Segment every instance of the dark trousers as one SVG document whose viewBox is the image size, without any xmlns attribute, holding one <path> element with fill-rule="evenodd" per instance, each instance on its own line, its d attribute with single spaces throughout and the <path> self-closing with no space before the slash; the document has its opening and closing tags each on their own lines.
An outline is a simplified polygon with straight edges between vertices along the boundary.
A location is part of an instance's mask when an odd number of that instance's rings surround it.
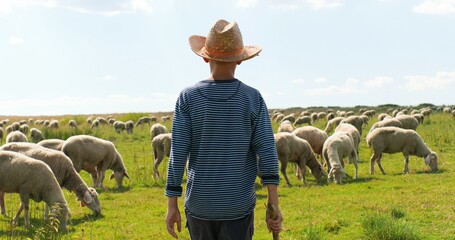
<svg viewBox="0 0 455 240">
<path fill-rule="evenodd" d="M 185 211 L 186 216 L 187 220 L 186 225 L 189 231 L 192 240 L 251 240 L 254 232 L 254 214 L 253 212 L 245 217 L 240 219 L 235 220 L 221 221 L 210 221 L 197 219 L 193 217 L 187 212 Z"/>
</svg>

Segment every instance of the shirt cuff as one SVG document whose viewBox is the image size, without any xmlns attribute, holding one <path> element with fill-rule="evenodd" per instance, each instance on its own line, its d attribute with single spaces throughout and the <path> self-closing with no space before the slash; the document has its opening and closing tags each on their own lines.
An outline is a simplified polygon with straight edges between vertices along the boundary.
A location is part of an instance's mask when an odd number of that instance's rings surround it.
<svg viewBox="0 0 455 240">
<path fill-rule="evenodd" d="M 280 181 L 279 175 L 262 175 L 261 177 L 261 181 L 262 185 L 272 184 L 279 185 Z"/>
<path fill-rule="evenodd" d="M 171 197 L 181 197 L 182 195 L 182 187 L 180 186 L 173 186 L 167 185 L 166 187 L 165 194 L 166 196 Z"/>
</svg>

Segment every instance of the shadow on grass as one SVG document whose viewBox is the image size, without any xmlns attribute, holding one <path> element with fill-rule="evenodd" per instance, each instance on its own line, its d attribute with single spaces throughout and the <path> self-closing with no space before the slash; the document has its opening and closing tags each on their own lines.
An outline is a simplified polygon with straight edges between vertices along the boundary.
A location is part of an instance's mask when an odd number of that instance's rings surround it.
<svg viewBox="0 0 455 240">
<path fill-rule="evenodd" d="M 91 214 L 86 214 L 82 217 L 76 218 L 72 218 L 71 220 L 71 224 L 72 226 L 76 226 L 82 223 L 88 222 L 92 222 L 97 220 L 105 218 L 103 217 L 105 216 L 101 214 L 97 215 Z"/>
<path fill-rule="evenodd" d="M 436 171 L 432 171 L 429 169 L 427 170 L 419 170 L 405 174 L 404 172 L 399 172 L 391 174 L 387 174 L 385 175 L 396 176 L 406 175 L 419 174 L 442 174 L 447 172 L 447 170 L 445 169 L 440 169 Z"/>
<path fill-rule="evenodd" d="M 97 188 L 96 190 L 99 194 L 104 193 L 122 193 L 130 191 L 133 188 L 130 186 L 124 186 L 120 188 L 116 187 L 117 188 L 103 188 L 105 189 Z"/>
</svg>

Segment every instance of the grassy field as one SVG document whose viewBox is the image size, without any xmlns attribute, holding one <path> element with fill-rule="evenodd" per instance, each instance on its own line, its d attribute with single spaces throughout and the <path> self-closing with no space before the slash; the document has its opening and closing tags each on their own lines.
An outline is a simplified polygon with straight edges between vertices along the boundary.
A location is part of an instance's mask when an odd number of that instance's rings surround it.
<svg viewBox="0 0 455 240">
<path fill-rule="evenodd" d="M 288 187 L 280 174 L 282 182 L 279 189 L 280 205 L 284 218 L 284 230 L 281 234 L 281 239 L 455 239 L 455 121 L 450 114 L 437 113 L 426 119 L 417 131 L 433 151 L 439 154 L 439 173 L 430 173 L 422 158 L 410 157 L 410 174 L 402 174 L 404 157 L 400 154 L 384 155 L 383 162 L 387 175 L 382 175 L 378 168 L 375 175 L 369 175 L 369 159 L 372 153 L 363 139 L 366 133 L 363 134 L 360 150 L 359 179 L 352 179 L 354 172 L 354 165 L 346 165 L 347 178 L 342 185 L 328 184 L 317 184 L 311 174 L 307 174 L 308 184 L 306 188 L 294 177 L 294 167 L 288 167 L 288 175 L 294 186 Z M 94 218 L 89 209 L 79 207 L 74 194 L 64 190 L 65 195 L 72 213 L 72 223 L 67 234 L 55 233 L 43 219 L 43 203 L 30 203 L 32 229 L 26 230 L 22 216 L 18 226 L 11 226 L 11 219 L 19 205 L 18 194 L 6 194 L 7 213 L 11 217 L 0 217 L 0 239 L 173 239 L 167 234 L 164 223 L 167 201 L 164 192 L 165 179 L 153 180 L 153 157 L 149 136 L 149 125 L 139 126 L 131 136 L 125 133 L 117 134 L 111 126 L 102 126 L 97 130 L 91 130 L 85 122 L 86 116 L 63 116 L 54 118 L 60 119 L 61 126 L 60 130 L 44 130 L 45 138 L 59 138 L 63 139 L 76 134 L 89 134 L 114 142 L 123 158 L 132 180 L 125 180 L 123 189 L 117 189 L 113 180 L 105 180 L 106 189 L 99 190 L 99 196 L 102 206 L 102 216 Z M 257 193 L 258 199 L 255 214 L 255 232 L 254 239 L 271 239 L 271 234 L 267 232 L 264 219 L 265 215 L 266 189 L 257 183 Z M 136 120 L 145 113 L 114 115 L 119 120 Z M 76 119 L 80 125 L 79 130 L 73 130 L 65 125 L 71 119 Z M 165 175 L 168 161 L 164 161 L 160 167 L 161 176 Z M 180 239 L 190 239 L 185 227 L 179 235 Z M 86 172 L 82 172 L 83 179 L 91 186 L 91 179 Z M 325 126 L 326 121 L 319 121 L 315 126 L 321 128 Z M 372 119 L 363 132 L 367 132 L 376 119 Z M 179 199 L 179 203 L 183 211 L 183 199 Z M 170 130 L 171 122 L 165 124 Z M 275 132 L 279 125 L 274 123 Z M 165 113 L 157 113 L 158 117 Z"/>
</svg>

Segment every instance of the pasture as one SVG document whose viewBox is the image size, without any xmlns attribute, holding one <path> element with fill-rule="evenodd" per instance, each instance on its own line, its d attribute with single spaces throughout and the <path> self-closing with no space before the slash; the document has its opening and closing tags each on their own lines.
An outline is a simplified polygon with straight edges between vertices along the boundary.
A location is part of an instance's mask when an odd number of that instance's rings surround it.
<svg viewBox="0 0 455 240">
<path fill-rule="evenodd" d="M 288 188 L 280 172 L 281 184 L 279 188 L 280 206 L 284 219 L 281 239 L 387 239 L 387 234 L 394 236 L 403 236 L 399 239 L 455 239 L 455 121 L 451 114 L 439 112 L 427 117 L 417 130 L 429 147 L 439 155 L 439 172 L 431 173 L 422 158 L 411 156 L 409 165 L 411 174 L 403 174 L 404 159 L 402 154 L 384 154 L 382 162 L 387 175 L 382 175 L 377 167 L 374 175 L 369 174 L 369 162 L 371 151 L 364 140 L 369 128 L 377 119 L 378 112 L 364 129 L 360 146 L 359 179 L 353 179 L 354 169 L 352 163 L 345 166 L 347 176 L 342 185 L 316 183 L 311 174 L 307 174 L 308 187 L 304 187 L 295 176 L 294 164 L 288 164 L 287 172 L 293 186 Z M 167 157 L 160 166 L 161 179 L 153 179 L 153 155 L 149 133 L 150 127 L 146 124 L 135 127 L 133 134 L 116 133 L 111 125 L 102 125 L 97 129 L 91 129 L 85 121 L 88 116 L 55 116 L 51 117 L 33 117 L 42 119 L 59 118 L 61 126 L 59 130 L 41 128 L 46 138 L 56 138 L 65 139 L 72 135 L 87 134 L 99 137 L 113 142 L 122 156 L 131 180 L 124 180 L 124 188 L 118 190 L 114 180 L 104 179 L 105 189 L 98 189 L 102 210 L 102 216 L 94 217 L 89 209 L 79 207 L 75 194 L 64 190 L 65 196 L 71 210 L 72 218 L 68 233 L 54 233 L 51 223 L 45 223 L 43 214 L 44 204 L 31 202 L 30 206 L 32 229 L 25 229 L 23 216 L 19 219 L 19 226 L 11 226 L 11 220 L 20 204 L 18 194 L 6 194 L 6 204 L 8 217 L 0 217 L 0 239 L 172 239 L 165 229 L 164 220 L 167 208 L 167 199 L 164 195 L 165 177 L 167 165 Z M 271 234 L 266 231 L 265 220 L 266 188 L 261 186 L 257 180 L 257 204 L 255 212 L 255 232 L 254 239 L 271 239 Z M 125 121 L 132 120 L 136 122 L 139 117 L 151 114 L 145 113 L 114 114 L 117 120 Z M 180 239 L 189 239 L 188 233 L 184 226 L 184 213 L 182 215 L 182 231 L 179 235 Z M 78 129 L 72 129 L 66 125 L 71 118 L 79 123 Z M 92 186 L 92 180 L 86 172 L 82 171 L 81 175 L 88 185 Z M 327 120 L 321 120 L 312 125 L 324 130 Z M 11 121 L 15 121 L 29 118 L 8 116 Z M 183 198 L 179 198 L 180 209 L 183 213 Z M 167 121 L 164 125 L 171 130 L 172 121 Z M 277 131 L 278 123 L 272 122 L 274 131 Z M 168 113 L 154 113 L 159 118 Z"/>
</svg>

